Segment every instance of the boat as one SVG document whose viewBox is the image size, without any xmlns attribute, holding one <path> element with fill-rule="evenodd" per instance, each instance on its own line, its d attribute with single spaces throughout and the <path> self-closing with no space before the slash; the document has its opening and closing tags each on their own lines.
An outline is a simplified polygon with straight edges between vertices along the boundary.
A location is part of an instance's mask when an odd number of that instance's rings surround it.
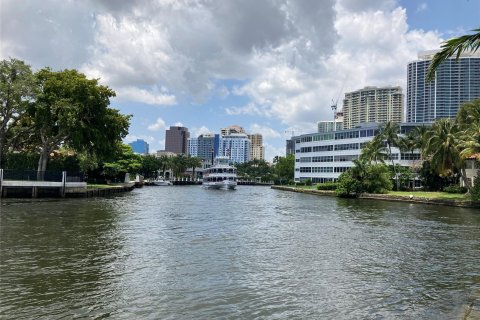
<svg viewBox="0 0 480 320">
<path fill-rule="evenodd" d="M 217 157 L 215 160 L 214 165 L 209 168 L 203 170 L 203 181 L 202 183 L 203 187 L 211 189 L 222 189 L 233 190 L 237 185 L 237 173 L 236 168 L 230 165 L 228 157 Z"/>
<path fill-rule="evenodd" d="M 166 180 L 159 178 L 154 180 L 153 179 L 153 184 L 157 186 L 168 186 L 173 185 L 173 183 L 167 180 Z"/>
</svg>

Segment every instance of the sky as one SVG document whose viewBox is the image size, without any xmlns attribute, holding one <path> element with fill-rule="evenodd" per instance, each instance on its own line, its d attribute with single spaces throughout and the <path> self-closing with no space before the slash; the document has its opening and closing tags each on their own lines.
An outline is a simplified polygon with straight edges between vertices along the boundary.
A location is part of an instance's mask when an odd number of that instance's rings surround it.
<svg viewBox="0 0 480 320">
<path fill-rule="evenodd" d="M 406 70 L 408 62 L 415 60 L 419 51 L 439 48 L 441 41 L 467 33 L 480 26 L 480 0 L 190 0 L 0 0 L 0 59 L 16 58 L 23 60 L 35 70 L 46 67 L 56 70 L 77 69 L 116 91 L 110 106 L 133 116 L 126 142 L 143 139 L 149 143 L 151 152 L 164 149 L 165 129 L 172 125 L 187 126 L 193 137 L 210 132 L 219 133 L 220 128 L 235 124 L 244 127 L 248 133 L 262 133 L 268 161 L 285 153 L 285 140 L 293 135 L 315 132 L 317 121 L 334 119 L 330 104 L 337 102 L 340 111 L 344 93 L 370 86 L 401 86 L 406 92 Z"/>
</svg>

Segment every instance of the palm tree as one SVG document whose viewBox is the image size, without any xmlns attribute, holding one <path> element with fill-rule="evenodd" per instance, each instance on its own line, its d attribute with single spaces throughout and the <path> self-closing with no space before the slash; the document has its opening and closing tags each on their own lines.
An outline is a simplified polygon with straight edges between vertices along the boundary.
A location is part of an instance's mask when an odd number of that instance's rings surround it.
<svg viewBox="0 0 480 320">
<path fill-rule="evenodd" d="M 183 173 L 184 173 L 188 166 L 187 160 L 188 158 L 183 154 L 178 154 L 176 157 L 172 158 L 172 170 L 173 168 L 175 178 L 181 177 L 179 176 Z"/>
<path fill-rule="evenodd" d="M 387 144 L 388 156 L 392 163 L 392 166 L 394 171 L 396 184 L 396 189 L 399 190 L 399 182 L 397 174 L 397 171 L 394 164 L 394 160 L 392 154 L 392 147 L 394 147 L 398 146 L 399 136 L 399 126 L 395 123 L 390 121 L 385 124 L 381 130 L 380 136 L 385 140 Z"/>
<path fill-rule="evenodd" d="M 427 143 L 426 149 L 431 158 L 431 163 L 439 175 L 443 177 L 450 176 L 453 174 L 455 168 L 462 169 L 463 163 L 458 146 L 458 125 L 450 119 L 438 119 L 432 127 L 432 134 Z"/>
<path fill-rule="evenodd" d="M 195 180 L 195 169 L 202 166 L 202 159 L 201 159 L 197 157 L 193 157 L 189 156 L 187 159 L 187 166 L 188 168 L 192 168 L 192 179 Z"/>
<path fill-rule="evenodd" d="M 460 154 L 464 160 L 465 159 L 480 153 L 480 98 L 467 103 L 463 104 L 457 113 L 456 122 L 459 127 L 459 140 Z"/>
<path fill-rule="evenodd" d="M 415 127 L 410 133 L 410 134 L 413 138 L 415 141 L 415 148 L 420 150 L 421 159 L 423 160 L 425 158 L 426 152 L 426 147 L 428 140 L 432 133 L 431 127 L 423 126 L 424 125 L 417 127 Z"/>
<path fill-rule="evenodd" d="M 161 155 L 159 159 L 160 160 L 160 164 L 162 171 L 162 176 L 165 180 L 165 172 L 169 169 L 171 168 L 172 164 L 172 158 L 166 155 Z"/>
<path fill-rule="evenodd" d="M 451 39 L 446 41 L 442 43 L 440 51 L 435 54 L 432 60 L 428 69 L 427 76 L 427 80 L 432 80 L 435 76 L 435 72 L 439 65 L 451 56 L 456 55 L 456 59 L 458 60 L 462 52 L 467 51 L 477 51 L 480 47 L 480 28 L 472 30 L 474 34 L 460 36 L 460 37 Z"/>
<path fill-rule="evenodd" d="M 384 160 L 387 154 L 385 145 L 383 139 L 380 135 L 376 135 L 374 139 L 368 142 L 362 149 L 361 155 L 360 155 L 359 159 L 363 161 L 364 160 L 370 162 L 374 161 L 376 165 L 378 161 L 384 163 Z"/>
</svg>

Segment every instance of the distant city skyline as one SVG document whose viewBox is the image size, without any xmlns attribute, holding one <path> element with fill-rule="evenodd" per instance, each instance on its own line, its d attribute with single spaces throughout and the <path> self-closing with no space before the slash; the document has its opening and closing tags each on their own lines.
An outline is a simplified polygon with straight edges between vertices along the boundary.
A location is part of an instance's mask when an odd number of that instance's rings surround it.
<svg viewBox="0 0 480 320">
<path fill-rule="evenodd" d="M 36 69 L 50 67 L 54 70 L 74 68 L 112 88 L 118 94 L 111 101 L 111 106 L 132 117 L 127 143 L 140 139 L 146 140 L 152 151 L 165 149 L 165 130 L 171 126 L 188 127 L 192 136 L 218 131 L 226 125 L 234 122 L 250 133 L 262 133 L 266 159 L 270 161 L 277 155 L 285 155 L 285 139 L 298 134 L 316 132 L 318 121 L 333 120 L 331 103 L 339 98 L 338 111 L 342 110 L 343 94 L 368 86 L 399 86 L 407 92 L 407 64 L 417 59 L 418 51 L 437 49 L 443 40 L 467 33 L 479 26 L 480 0 L 436 1 L 392 0 L 364 1 L 336 0 L 304 2 L 300 1 L 198 1 L 194 3 L 179 1 L 174 5 L 167 1 L 94 1 L 68 2 L 59 0 L 18 2 L 13 0 L 3 0 L 0 15 L 2 45 L 0 49 L 0 58 L 19 58 Z"/>
</svg>

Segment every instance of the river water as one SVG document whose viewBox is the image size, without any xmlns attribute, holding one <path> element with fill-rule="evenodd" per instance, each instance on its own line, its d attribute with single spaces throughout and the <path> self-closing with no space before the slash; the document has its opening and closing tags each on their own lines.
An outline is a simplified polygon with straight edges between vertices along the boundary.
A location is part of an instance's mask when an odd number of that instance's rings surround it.
<svg viewBox="0 0 480 320">
<path fill-rule="evenodd" d="M 69 319 L 74 318 L 111 319 L 452 319 L 457 318 L 471 294 L 480 289 L 480 214 L 478 210 L 381 201 L 340 199 L 279 191 L 264 187 L 240 186 L 235 191 L 207 190 L 197 186 L 148 187 L 110 198 L 55 200 L 5 199 L 0 202 L 0 319 Z"/>
</svg>

